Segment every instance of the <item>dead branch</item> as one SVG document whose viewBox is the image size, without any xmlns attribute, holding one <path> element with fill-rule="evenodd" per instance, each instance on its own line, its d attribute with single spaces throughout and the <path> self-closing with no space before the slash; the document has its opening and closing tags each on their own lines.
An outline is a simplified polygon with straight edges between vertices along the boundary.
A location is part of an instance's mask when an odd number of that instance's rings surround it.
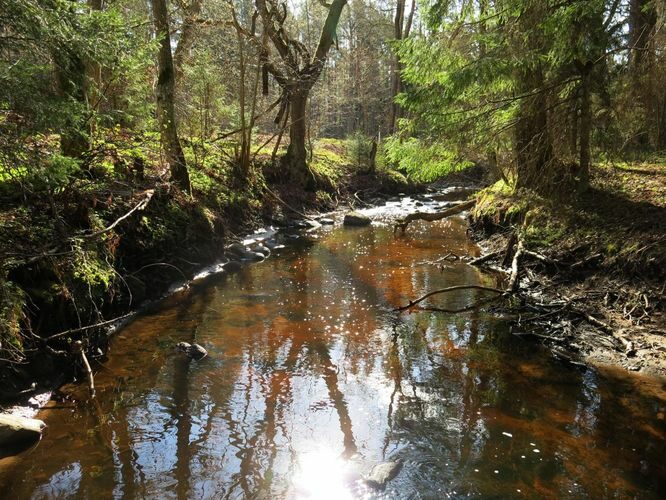
<svg viewBox="0 0 666 500">
<path fill-rule="evenodd" d="M 611 326 L 604 322 L 579 309 L 573 309 L 573 312 L 583 317 L 586 321 L 602 330 L 603 331 L 609 334 L 612 334 L 613 330 Z"/>
<path fill-rule="evenodd" d="M 474 304 L 457 309 L 451 309 L 436 307 L 427 307 L 415 306 L 414 309 L 419 311 L 442 312 L 455 314 L 460 313 L 466 312 L 477 309 L 487 304 L 496 300 L 500 299 L 505 296 L 504 294 L 496 296 L 481 300 Z"/>
<path fill-rule="evenodd" d="M 415 300 L 410 300 L 409 304 L 394 309 L 394 311 L 403 311 L 411 308 L 418 304 L 424 300 L 432 296 L 437 294 L 446 293 L 459 290 L 471 289 L 475 289 L 487 291 L 491 291 L 500 294 L 504 294 L 506 291 L 495 288 L 478 285 L 460 285 L 456 286 L 453 286 L 438 290 L 433 291 L 428 293 L 421 297 Z"/>
<path fill-rule="evenodd" d="M 434 213 L 420 212 L 409 214 L 404 218 L 397 222 L 394 227 L 394 234 L 399 228 L 403 234 L 410 223 L 415 220 L 422 220 L 430 222 L 436 221 L 460 213 L 473 207 L 477 201 L 474 200 L 470 200 L 451 207 L 443 211 Z"/>
<path fill-rule="evenodd" d="M 75 333 L 77 333 L 91 329 L 108 325 L 121 320 L 129 317 L 135 313 L 130 312 L 121 316 L 105 321 L 82 327 L 68 330 L 52 335 L 46 340 L 49 341 L 60 338 Z"/>
<path fill-rule="evenodd" d="M 150 201 L 154 193 L 154 189 L 150 189 L 145 192 L 145 196 L 135 207 L 112 223 L 111 225 L 101 230 L 88 234 L 81 235 L 82 238 L 90 239 L 99 236 L 108 232 L 112 230 L 121 222 L 129 217 L 135 212 L 144 209 Z"/>
<path fill-rule="evenodd" d="M 523 249 L 523 255 L 536 259 L 545 264 L 555 266 L 558 264 L 558 261 L 542 254 L 525 249 Z"/>
<path fill-rule="evenodd" d="M 469 265 L 476 266 L 478 266 L 500 255 L 502 251 L 494 251 L 482 256 L 476 258 L 470 261 L 469 260 Z"/>
<path fill-rule="evenodd" d="M 81 358 L 82 364 L 87 376 L 88 382 L 91 398 L 95 398 L 94 376 L 84 350 L 83 345 L 81 341 L 77 341 L 72 344 L 72 350 L 75 354 L 79 354 Z"/>
<path fill-rule="evenodd" d="M 515 292 L 518 286 L 519 280 L 519 265 L 520 259 L 524 250 L 522 240 L 518 239 L 517 249 L 513 257 L 511 272 L 509 283 L 506 290 L 506 293 L 511 293 Z"/>
</svg>

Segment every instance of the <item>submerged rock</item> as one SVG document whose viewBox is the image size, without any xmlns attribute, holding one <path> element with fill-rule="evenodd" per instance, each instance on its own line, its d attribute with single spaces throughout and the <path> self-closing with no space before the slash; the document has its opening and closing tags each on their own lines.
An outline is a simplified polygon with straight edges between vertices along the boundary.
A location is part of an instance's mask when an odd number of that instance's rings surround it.
<svg viewBox="0 0 666 500">
<path fill-rule="evenodd" d="M 270 255 L 271 251 L 268 247 L 260 243 L 256 245 L 255 244 L 254 251 L 257 253 L 261 254 L 265 257 L 267 257 Z"/>
<path fill-rule="evenodd" d="M 358 212 L 350 212 L 345 214 L 343 222 L 344 226 L 366 226 L 371 224 L 371 219 L 368 217 Z"/>
<path fill-rule="evenodd" d="M 254 251 L 244 244 L 242 243 L 234 243 L 226 248 L 225 256 L 231 260 L 260 261 L 264 259 L 265 255 L 262 253 Z M 253 245 L 258 244 L 253 240 L 251 240 Z"/>
<path fill-rule="evenodd" d="M 227 247 L 225 253 L 230 260 L 234 260 L 234 257 L 240 259 L 244 258 L 248 251 L 245 245 L 241 243 L 233 243 Z"/>
<path fill-rule="evenodd" d="M 333 225 L 335 221 L 333 220 L 335 219 L 327 218 L 320 218 L 319 221 L 320 224 L 325 225 Z"/>
<path fill-rule="evenodd" d="M 195 343 L 194 344 L 190 344 L 186 342 L 179 342 L 176 347 L 180 351 L 185 353 L 189 357 L 194 360 L 198 360 L 202 359 L 208 355 L 207 350 L 200 345 Z"/>
<path fill-rule="evenodd" d="M 398 460 L 383 462 L 375 465 L 364 481 L 369 486 L 375 489 L 382 490 L 386 487 L 386 484 L 397 476 L 402 468 L 403 464 L 403 459 L 396 459 Z"/>
<path fill-rule="evenodd" d="M 38 439 L 41 435 L 43 430 L 47 425 L 41 420 L 6 414 L 0 414 L 0 446 L 13 445 L 26 441 Z"/>
<path fill-rule="evenodd" d="M 230 260 L 230 261 L 224 264 L 223 266 L 224 270 L 228 271 L 229 272 L 236 272 L 241 270 L 243 266 L 242 266 L 241 262 L 234 260 Z"/>
</svg>

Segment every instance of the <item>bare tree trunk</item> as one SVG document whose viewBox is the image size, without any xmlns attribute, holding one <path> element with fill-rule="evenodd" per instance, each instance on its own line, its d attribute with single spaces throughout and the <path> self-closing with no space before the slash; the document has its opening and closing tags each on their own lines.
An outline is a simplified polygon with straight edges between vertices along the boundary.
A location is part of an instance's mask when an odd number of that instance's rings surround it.
<svg viewBox="0 0 666 500">
<path fill-rule="evenodd" d="M 592 63 L 588 62 L 582 70 L 581 89 L 581 101 L 580 128 L 579 126 L 580 138 L 579 142 L 580 150 L 578 188 L 580 192 L 588 188 L 589 180 L 590 156 L 590 139 L 592 124 L 590 94 Z"/>
<path fill-rule="evenodd" d="M 399 110 L 398 104 L 394 101 L 400 90 L 400 61 L 398 55 L 394 54 L 392 61 L 391 82 L 391 114 L 389 126 L 389 134 L 393 134 L 396 128 Z M 395 40 L 401 40 L 403 31 L 404 16 L 405 0 L 397 0 L 394 21 L 394 36 Z"/>
<path fill-rule="evenodd" d="M 515 127 L 515 132 L 516 186 L 542 191 L 546 191 L 553 187 L 554 172 L 551 171 L 553 156 L 553 150 L 548 121 L 548 101 L 544 82 L 545 78 L 542 66 L 539 64 L 532 68 L 522 68 L 516 75 L 516 81 L 519 82 L 518 95 L 528 95 L 519 102 L 518 120 Z M 543 45 L 541 35 L 535 28 L 541 21 L 545 14 L 543 10 L 545 6 L 537 2 L 529 3 L 521 17 L 519 26 L 523 32 L 529 35 L 521 41 L 525 50 L 534 50 Z"/>
<path fill-rule="evenodd" d="M 192 192 L 185 157 L 178 136 L 174 102 L 175 88 L 175 75 L 170 40 L 170 35 L 166 0 L 151 0 L 155 27 L 157 35 L 160 39 L 160 43 L 158 55 L 158 79 L 156 87 L 157 112 L 162 144 L 170 170 L 172 180 L 182 189 L 188 193 Z"/>
<path fill-rule="evenodd" d="M 651 0 L 630 0 L 629 19 L 629 33 L 630 55 L 629 63 L 632 81 L 633 92 L 642 108 L 645 126 L 636 137 L 636 147 L 644 149 L 650 146 L 650 131 L 656 129 L 655 119 L 658 112 L 650 79 L 650 75 L 654 60 L 654 49 L 651 42 L 656 26 L 657 21 L 655 1 Z"/>
</svg>

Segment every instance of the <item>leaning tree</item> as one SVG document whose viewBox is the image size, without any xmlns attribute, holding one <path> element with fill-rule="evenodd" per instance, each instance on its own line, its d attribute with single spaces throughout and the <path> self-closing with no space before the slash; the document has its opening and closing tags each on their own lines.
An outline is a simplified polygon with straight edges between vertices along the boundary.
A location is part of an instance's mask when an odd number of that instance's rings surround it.
<svg viewBox="0 0 666 500">
<path fill-rule="evenodd" d="M 276 123 L 285 123 L 289 118 L 289 130 L 290 142 L 286 154 L 282 159 L 282 165 L 289 177 L 303 185 L 308 184 L 311 178 L 307 165 L 306 140 L 306 107 L 310 92 L 322 72 L 330 49 L 336 38 L 336 32 L 340 17 L 347 0 L 334 0 L 329 4 L 321 0 L 322 5 L 329 10 L 314 54 L 295 36 L 289 33 L 284 25 L 287 15 L 287 4 L 278 0 L 255 0 L 256 10 L 253 21 L 259 17 L 263 26 L 263 36 L 255 35 L 255 22 L 250 35 L 260 47 L 264 76 L 264 93 L 268 93 L 268 74 L 272 75 L 280 87 L 282 92 Z"/>
</svg>

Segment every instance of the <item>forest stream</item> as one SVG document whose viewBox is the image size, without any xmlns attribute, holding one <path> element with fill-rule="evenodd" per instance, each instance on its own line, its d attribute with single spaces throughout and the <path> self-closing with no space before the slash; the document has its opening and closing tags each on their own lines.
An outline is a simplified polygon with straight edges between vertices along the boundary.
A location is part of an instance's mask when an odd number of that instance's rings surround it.
<svg viewBox="0 0 666 500">
<path fill-rule="evenodd" d="M 444 254 L 478 255 L 478 248 L 467 238 L 465 220 L 459 216 L 433 223 L 414 223 L 406 236 L 394 236 L 391 224 L 381 220 L 385 209 L 367 210 L 378 222 L 362 229 L 327 226 L 284 240 L 285 246 L 264 262 L 244 266 L 239 272 L 217 274 L 139 316 L 114 336 L 106 364 L 96 366 L 97 399 L 88 399 L 85 384 L 68 387 L 38 415 L 48 426 L 40 443 L 25 453 L 0 461 L 0 490 L 5 498 L 157 498 L 432 498 L 472 496 L 562 498 L 573 497 L 662 498 L 666 497 L 665 426 L 666 399 L 660 382 L 610 370 L 577 367 L 557 361 L 535 341 L 513 334 L 509 321 L 491 310 L 454 314 L 426 312 L 398 313 L 393 309 L 434 289 L 462 284 L 501 285 L 502 276 L 490 275 L 461 261 L 432 263 Z M 405 465 L 383 491 L 372 490 L 361 480 L 376 464 L 400 458 Z M 486 293 L 478 289 L 433 297 L 431 305 L 456 309 L 474 302 Z M 195 362 L 173 348 L 180 341 L 196 342 L 208 349 L 208 357 Z"/>
</svg>

